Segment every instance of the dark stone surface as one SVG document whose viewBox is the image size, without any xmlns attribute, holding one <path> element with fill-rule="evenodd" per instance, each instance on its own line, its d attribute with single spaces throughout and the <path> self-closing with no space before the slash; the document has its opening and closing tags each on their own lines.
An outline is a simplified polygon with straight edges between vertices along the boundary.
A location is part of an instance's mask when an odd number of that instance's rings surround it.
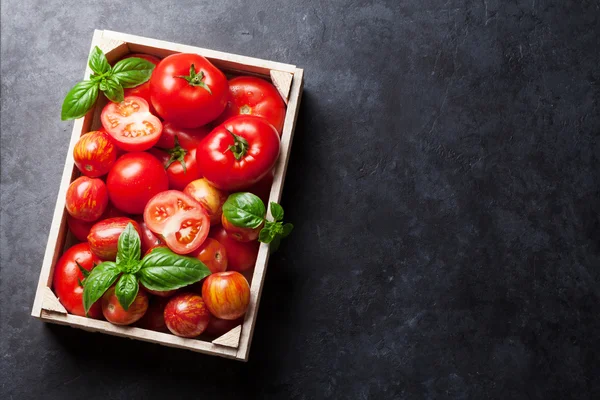
<svg viewBox="0 0 600 400">
<path fill-rule="evenodd" d="M 213 2 L 183 1 L 168 7 L 165 2 L 33 1 L 2 1 L 1 73 L 2 77 L 1 153 L 2 157 L 0 399 L 131 398 L 367 398 L 545 399 L 600 398 L 600 212 L 598 172 L 600 7 L 597 1 L 434 1 L 430 0 L 354 2 L 305 1 Z M 108 29 L 296 64 L 306 69 L 305 91 L 282 204 L 297 229 L 271 261 L 248 364 L 41 323 L 29 316 L 72 124 L 60 122 L 60 104 L 65 94 L 83 72 L 93 28 Z"/>
</svg>

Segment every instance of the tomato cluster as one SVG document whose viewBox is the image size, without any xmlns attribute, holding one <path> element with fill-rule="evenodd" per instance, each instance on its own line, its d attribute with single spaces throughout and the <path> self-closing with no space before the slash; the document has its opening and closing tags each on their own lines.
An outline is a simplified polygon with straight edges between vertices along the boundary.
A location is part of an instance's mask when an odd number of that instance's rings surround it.
<svg viewBox="0 0 600 400">
<path fill-rule="evenodd" d="M 228 81 L 222 72 L 200 55 L 179 53 L 162 59 L 142 54 L 130 55 L 142 58 L 156 65 L 149 80 L 139 86 L 125 89 L 123 102 L 109 102 L 101 112 L 102 128 L 83 134 L 73 150 L 74 163 L 82 174 L 68 188 L 66 200 L 67 220 L 70 232 L 81 242 L 68 249 L 54 268 L 53 289 L 69 313 L 85 316 L 82 300 L 82 287 L 90 270 L 103 261 L 115 261 L 120 233 L 131 223 L 140 236 L 142 255 L 165 246 L 175 253 L 196 258 L 204 263 L 212 273 L 202 281 L 178 290 L 158 292 L 142 287 L 127 311 L 118 302 L 113 285 L 89 310 L 87 317 L 104 318 L 115 324 L 135 324 L 144 328 L 172 333 L 184 337 L 195 337 L 203 333 L 214 336 L 221 335 L 240 323 L 249 305 L 250 289 L 247 278 L 256 261 L 259 245 L 257 239 L 260 228 L 251 229 L 233 226 L 223 214 L 222 207 L 231 192 L 249 191 L 264 199 L 268 196 L 273 178 L 273 168 L 279 156 L 280 136 L 287 108 L 275 87 L 263 79 L 241 75 Z"/>
</svg>

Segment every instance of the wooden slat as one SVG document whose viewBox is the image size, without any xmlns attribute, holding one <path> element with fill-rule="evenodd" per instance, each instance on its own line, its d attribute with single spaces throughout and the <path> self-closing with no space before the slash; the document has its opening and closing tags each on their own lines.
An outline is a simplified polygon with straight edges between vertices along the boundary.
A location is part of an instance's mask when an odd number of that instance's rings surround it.
<svg viewBox="0 0 600 400">
<path fill-rule="evenodd" d="M 271 70 L 270 75 L 272 82 L 277 89 L 282 98 L 287 105 L 288 103 L 289 93 L 290 93 L 293 76 L 292 74 L 286 72 Z"/>
<path fill-rule="evenodd" d="M 58 299 L 49 287 L 45 287 L 43 291 L 43 296 L 44 294 L 42 305 L 42 309 L 46 311 L 50 311 L 55 312 L 66 315 L 67 311 L 62 305 Z"/>
<path fill-rule="evenodd" d="M 242 329 L 241 324 L 223 335 L 216 339 L 211 342 L 214 344 L 229 347 L 237 349 L 239 345 L 239 342 Z"/>
<path fill-rule="evenodd" d="M 281 153 L 275 168 L 275 175 L 269 198 L 269 202 L 280 202 L 282 190 L 290 154 L 292 141 L 301 99 L 303 84 L 303 69 L 296 69 L 293 78 L 289 101 L 281 139 Z M 247 361 L 251 342 L 255 327 L 258 309 L 266 272 L 269 256 L 269 245 L 261 243 L 252 279 L 250 305 L 245 317 L 244 324 L 244 329 L 241 334 L 240 343 L 236 357 L 241 360 Z M 271 216 L 269 206 L 268 216 Z"/>
</svg>

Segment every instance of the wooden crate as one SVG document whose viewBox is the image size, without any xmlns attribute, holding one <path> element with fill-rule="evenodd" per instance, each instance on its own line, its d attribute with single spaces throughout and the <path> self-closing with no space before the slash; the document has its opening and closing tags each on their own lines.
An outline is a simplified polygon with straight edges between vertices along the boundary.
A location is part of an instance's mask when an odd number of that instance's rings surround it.
<svg viewBox="0 0 600 400">
<path fill-rule="evenodd" d="M 100 95 L 98 103 L 86 116 L 75 121 L 72 133 L 44 258 L 32 311 L 33 316 L 45 321 L 112 335 L 141 340 L 218 356 L 247 361 L 269 257 L 269 246 L 261 243 L 255 267 L 250 280 L 251 294 L 250 304 L 243 323 L 217 339 L 210 341 L 183 338 L 168 334 L 132 327 L 114 325 L 108 322 L 68 314 L 51 289 L 54 266 L 65 248 L 71 241 L 66 222 L 65 195 L 69 184 L 79 175 L 72 156 L 74 146 L 81 135 L 100 126 L 99 115 L 106 100 Z M 91 47 L 97 46 L 103 50 L 111 63 L 130 53 L 144 53 L 161 57 L 180 52 L 196 53 L 205 57 L 228 75 L 251 74 L 270 80 L 277 88 L 287 105 L 287 110 L 281 140 L 281 152 L 275 168 L 275 174 L 269 201 L 280 202 L 303 85 L 303 70 L 291 65 L 232 54 L 109 31 L 95 30 Z M 84 78 L 89 79 L 91 71 L 87 66 Z"/>
</svg>

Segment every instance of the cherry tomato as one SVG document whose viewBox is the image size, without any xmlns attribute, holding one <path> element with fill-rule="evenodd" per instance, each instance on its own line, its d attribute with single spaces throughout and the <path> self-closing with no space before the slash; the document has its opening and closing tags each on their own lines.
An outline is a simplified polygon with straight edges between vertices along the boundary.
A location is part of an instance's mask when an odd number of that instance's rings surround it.
<svg viewBox="0 0 600 400">
<path fill-rule="evenodd" d="M 134 219 L 138 224 L 141 230 L 141 236 L 140 234 L 141 244 L 141 253 L 145 255 L 152 249 L 162 244 L 162 242 L 159 237 L 158 237 L 149 229 L 142 216 L 136 216 Z"/>
<path fill-rule="evenodd" d="M 168 298 L 156 297 L 152 297 L 149 301 L 149 306 L 146 312 L 140 320 L 135 325 L 141 328 L 161 332 L 168 332 L 167 326 L 166 326 L 164 318 L 164 311 L 165 307 L 168 302 Z"/>
<path fill-rule="evenodd" d="M 160 138 L 155 146 L 160 148 L 167 149 L 175 147 L 175 137 L 177 137 L 181 147 L 187 150 L 195 149 L 202 139 L 210 133 L 210 129 L 206 126 L 202 126 L 197 128 L 179 128 L 169 122 L 163 122 L 163 130 Z"/>
<path fill-rule="evenodd" d="M 103 126 L 113 139 L 116 145 L 124 150 L 133 152 L 146 150 L 154 146 L 159 139 L 162 131 L 162 123 L 158 118 L 150 113 L 148 102 L 140 97 L 128 96 L 120 103 L 109 102 L 102 111 L 101 116 L 101 121 Z"/>
<path fill-rule="evenodd" d="M 166 245 L 173 251 L 179 254 L 187 254 L 197 249 L 203 243 L 207 236 L 210 228 L 210 224 L 208 216 L 201 205 L 189 196 L 181 192 L 173 190 L 168 190 L 153 197 L 148 203 L 144 211 L 144 220 L 149 228 L 154 232 L 162 236 Z"/>
<path fill-rule="evenodd" d="M 257 241 L 253 242 L 240 242 L 228 237 L 227 233 L 222 226 L 215 226 L 210 233 L 210 237 L 215 239 L 225 247 L 228 261 L 227 266 L 227 271 L 245 271 L 254 267 L 257 257 L 259 248 L 259 244 Z"/>
<path fill-rule="evenodd" d="M 248 242 L 253 241 L 258 239 L 260 232 L 264 225 L 264 223 L 256 228 L 249 228 L 239 227 L 232 224 L 225 216 L 225 214 L 222 214 L 221 223 L 222 221 L 222 226 L 226 231 L 229 237 L 240 242 Z"/>
<path fill-rule="evenodd" d="M 106 174 L 110 169 L 116 160 L 117 156 L 117 151 L 116 147 L 107 133 L 99 131 L 92 131 L 83 135 L 76 144 L 73 151 L 73 155 L 76 167 L 85 175 L 92 178 L 99 177 Z"/>
<path fill-rule="evenodd" d="M 111 286 L 101 298 L 102 312 L 105 318 L 110 322 L 117 325 L 129 325 L 141 319 L 148 309 L 149 301 L 149 297 L 143 290 L 139 290 L 137 296 L 127 310 L 122 307 L 115 293 L 115 286 Z"/>
<path fill-rule="evenodd" d="M 211 273 L 222 272 L 227 269 L 227 253 L 224 246 L 216 240 L 208 237 L 201 246 L 189 255 L 192 256 L 203 262 L 209 269 Z"/>
<path fill-rule="evenodd" d="M 252 115 L 264 118 L 277 129 L 280 135 L 283 127 L 286 111 L 286 106 L 277 89 L 270 83 L 258 77 L 246 76 L 241 76 L 233 78 L 229 82 L 229 96 L 227 106 L 225 110 L 219 117 L 217 123 L 219 124 L 236 115 Z"/>
<path fill-rule="evenodd" d="M 222 210 L 223 205 L 229 195 L 213 186 L 204 178 L 195 180 L 187 185 L 184 189 L 184 192 L 193 198 L 201 204 L 207 212 L 209 216 L 211 225 L 219 224 L 221 220 Z"/>
<path fill-rule="evenodd" d="M 133 96 L 137 96 L 142 98 L 147 101 L 149 105 L 149 109 L 152 114 L 157 115 L 156 111 L 151 103 L 150 92 L 150 83 L 149 81 L 132 88 L 124 88 L 124 97 Z M 156 66 L 161 60 L 157 57 L 145 54 L 137 53 L 127 55 L 124 59 L 133 57 L 140 58 L 148 61 L 152 63 Z"/>
<path fill-rule="evenodd" d="M 196 160 L 196 149 L 187 150 L 177 144 L 175 147 L 166 150 L 155 148 L 150 149 L 149 153 L 156 157 L 165 167 L 169 181 L 169 189 L 182 190 L 192 181 L 199 178 L 200 174 Z"/>
<path fill-rule="evenodd" d="M 163 166 L 157 159 L 148 153 L 141 152 L 139 153 L 127 153 L 118 159 L 109 173 L 107 177 L 107 186 L 110 199 L 114 206 L 127 213 L 134 214 L 141 214 L 149 200 L 157 194 L 168 189 L 168 178 Z"/>
<path fill-rule="evenodd" d="M 280 140 L 276 129 L 262 118 L 253 116 L 238 116 L 230 119 L 213 130 L 198 146 L 197 159 L 201 174 L 212 184 L 217 188 L 228 191 L 240 190 L 251 186 L 267 174 L 274 166 L 279 154 L 280 146 Z"/>
<path fill-rule="evenodd" d="M 150 81 L 151 98 L 154 106 L 159 115 L 165 120 L 183 128 L 195 128 L 206 124 L 217 118 L 223 111 L 227 103 L 228 85 L 225 75 L 205 58 L 197 54 L 177 53 L 164 58 L 153 71 Z"/>
<path fill-rule="evenodd" d="M 77 219 L 73 217 L 69 214 L 67 217 L 67 222 L 69 229 L 78 240 L 83 242 L 87 241 L 87 236 L 88 236 L 93 225 L 102 220 L 115 217 L 122 217 L 126 216 L 124 213 L 117 209 L 109 203 L 106 210 L 98 220 L 89 222 Z"/>
<path fill-rule="evenodd" d="M 209 275 L 204 281 L 202 288 L 202 298 L 211 314 L 218 318 L 229 320 L 234 320 L 245 314 L 250 302 L 250 288 L 248 282 L 244 276 L 238 272 L 232 271 L 227 271 Z"/>
<path fill-rule="evenodd" d="M 123 217 L 116 217 L 114 218 L 110 218 L 100 221 L 93 225 L 87 237 L 88 242 L 93 253 L 104 260 L 109 261 L 115 261 L 118 248 L 118 238 L 130 222 L 141 237 L 142 232 L 136 221 L 129 218 Z"/>
<path fill-rule="evenodd" d="M 85 316 L 82 298 L 83 292 L 83 288 L 78 282 L 84 281 L 84 277 L 77 264 L 77 263 L 87 271 L 91 271 L 95 265 L 101 264 L 102 260 L 92 253 L 90 247 L 87 243 L 80 243 L 69 248 L 61 257 L 58 261 L 54 269 L 53 280 L 53 285 L 54 291 L 60 302 L 70 314 Z M 102 317 L 102 312 L 100 302 L 98 301 L 92 305 L 88 313 L 89 317 L 98 319 Z"/>
<path fill-rule="evenodd" d="M 66 209 L 71 216 L 84 221 L 93 221 L 98 219 L 105 211 L 108 205 L 108 194 L 106 185 L 101 179 L 95 178 L 89 178 L 85 176 L 81 176 L 71 183 L 66 194 Z"/>
<path fill-rule="evenodd" d="M 192 338 L 201 334 L 207 328 L 210 318 L 210 314 L 201 296 L 194 293 L 183 293 L 172 297 L 167 304 L 164 311 L 164 319 L 168 329 L 175 335 L 182 337 Z"/>
<path fill-rule="evenodd" d="M 238 326 L 243 324 L 243 318 L 241 317 L 237 319 L 232 320 L 228 320 L 217 318 L 213 316 L 210 320 L 208 325 L 205 331 L 206 334 L 216 337 L 220 336 L 228 332 L 234 328 Z"/>
</svg>

